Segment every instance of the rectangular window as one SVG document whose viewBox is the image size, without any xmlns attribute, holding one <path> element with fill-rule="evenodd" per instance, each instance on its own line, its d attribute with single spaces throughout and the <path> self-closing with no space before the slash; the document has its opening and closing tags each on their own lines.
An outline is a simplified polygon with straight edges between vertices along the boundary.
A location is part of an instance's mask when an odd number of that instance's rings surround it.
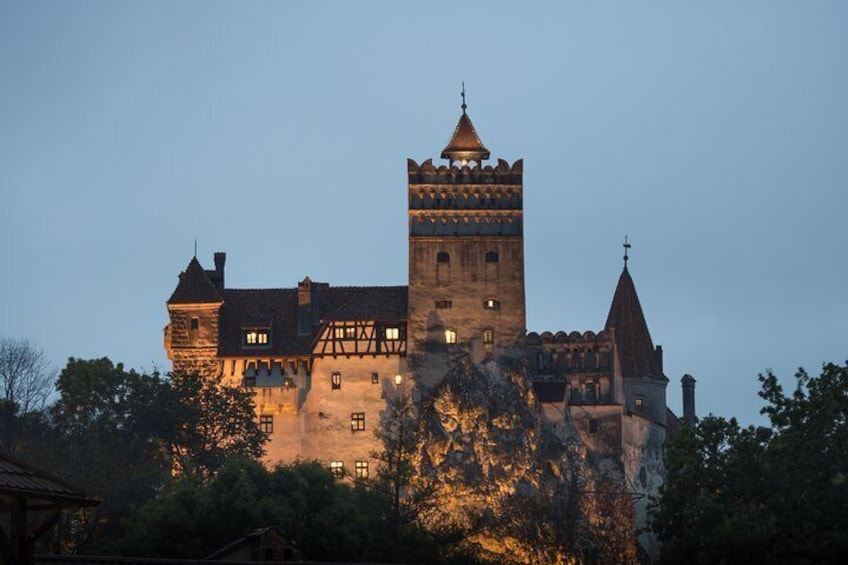
<svg viewBox="0 0 848 565">
<path fill-rule="evenodd" d="M 344 339 L 345 332 L 345 328 L 343 327 L 335 327 L 334 330 L 334 338 L 338 340 L 343 339 Z"/>
<path fill-rule="evenodd" d="M 494 310 L 500 309 L 501 305 L 500 301 L 495 299 L 487 299 L 484 303 L 484 307 L 485 309 Z"/>
<path fill-rule="evenodd" d="M 448 329 L 449 330 L 445 330 L 445 342 L 448 344 L 456 344 L 457 342 L 457 335 L 456 331 Z"/>
<path fill-rule="evenodd" d="M 398 327 L 386 327 L 384 330 L 384 335 L 386 340 L 392 341 L 400 339 L 400 332 Z"/>
<path fill-rule="evenodd" d="M 586 400 L 593 403 L 596 399 L 596 385 L 593 381 L 585 384 L 586 396 Z"/>
<path fill-rule="evenodd" d="M 342 478 L 344 475 L 344 462 L 335 460 L 330 462 L 330 471 L 332 475 L 336 478 Z"/>
<path fill-rule="evenodd" d="M 494 342 L 494 331 L 492 330 L 485 330 L 483 334 L 483 340 L 484 344 L 493 344 Z"/>
<path fill-rule="evenodd" d="M 337 340 L 351 340 L 356 339 L 356 330 L 355 326 L 338 326 L 334 328 L 334 338 Z"/>
<path fill-rule="evenodd" d="M 371 383 L 374 384 L 379 384 L 379 374 L 375 372 L 372 372 L 371 375 Z"/>
<path fill-rule="evenodd" d="M 332 390 L 339 390 L 341 387 L 341 373 L 337 372 L 333 372 L 331 376 L 331 380 Z"/>
<path fill-rule="evenodd" d="M 264 346 L 270 343 L 270 329 L 245 329 L 243 332 L 243 345 L 248 346 Z"/>
<path fill-rule="evenodd" d="M 198 330 L 199 326 L 199 319 L 196 317 L 192 317 L 190 323 L 190 329 L 193 330 Z"/>
<path fill-rule="evenodd" d="M 368 478 L 369 474 L 369 465 L 367 461 L 355 461 L 355 477 L 360 479 L 364 479 Z"/>
<path fill-rule="evenodd" d="M 437 300 L 435 303 L 435 307 L 438 309 L 447 309 L 452 308 L 452 301 L 450 300 Z"/>
<path fill-rule="evenodd" d="M 356 328 L 352 326 L 348 327 L 344 327 L 345 333 L 345 339 L 355 339 L 356 337 Z"/>
<path fill-rule="evenodd" d="M 644 397 L 640 396 L 635 397 L 635 406 L 638 408 L 642 408 L 644 404 Z"/>
<path fill-rule="evenodd" d="M 365 412 L 356 412 L 351 414 L 351 431 L 361 431 L 365 430 Z"/>
<path fill-rule="evenodd" d="M 273 433 L 273 415 L 260 415 L 259 426 L 261 431 L 267 433 Z"/>
<path fill-rule="evenodd" d="M 597 420 L 593 419 L 589 421 L 589 431 L 592 435 L 598 432 L 599 425 Z"/>
</svg>

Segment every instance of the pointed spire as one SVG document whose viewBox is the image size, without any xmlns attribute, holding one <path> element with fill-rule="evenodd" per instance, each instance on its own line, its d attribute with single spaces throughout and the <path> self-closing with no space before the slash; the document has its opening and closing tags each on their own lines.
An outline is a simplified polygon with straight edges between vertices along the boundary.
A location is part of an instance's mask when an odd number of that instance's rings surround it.
<svg viewBox="0 0 848 565">
<path fill-rule="evenodd" d="M 625 264 L 618 282 L 605 326 L 605 331 L 614 328 L 615 339 L 618 350 L 621 373 L 624 378 L 645 377 L 664 378 L 650 334 L 633 281 Z"/>
<path fill-rule="evenodd" d="M 199 263 L 196 256 L 194 256 L 185 271 L 180 275 L 178 285 L 166 304 L 187 304 L 218 303 L 223 302 L 221 298 L 206 272 Z"/>
<path fill-rule="evenodd" d="M 466 111 L 467 109 L 464 81 L 461 93 L 462 101 L 462 115 L 448 144 L 442 152 L 441 157 L 448 160 L 451 164 L 458 161 L 463 165 L 473 160 L 479 165 L 490 156 L 488 149 L 483 145 Z"/>
</svg>

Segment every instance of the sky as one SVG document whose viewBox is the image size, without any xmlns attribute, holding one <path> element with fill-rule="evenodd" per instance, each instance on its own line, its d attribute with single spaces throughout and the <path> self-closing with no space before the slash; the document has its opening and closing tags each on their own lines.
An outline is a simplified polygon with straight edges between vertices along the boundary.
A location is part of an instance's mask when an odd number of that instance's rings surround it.
<svg viewBox="0 0 848 565">
<path fill-rule="evenodd" d="M 799 365 L 818 375 L 822 363 L 848 360 L 848 249 L 845 225 L 848 205 L 848 6 L 844 1 L 587 2 L 398 2 L 0 1 L 0 336 L 31 339 L 60 369 L 68 358 L 108 358 L 139 370 L 169 369 L 161 333 L 168 319 L 165 303 L 194 252 L 208 269 L 215 251 L 226 251 L 228 288 L 292 287 L 306 276 L 335 285 L 394 285 L 407 283 L 406 158 L 438 160 L 459 118 L 461 83 L 466 84 L 469 115 L 493 159 L 524 160 L 527 330 L 602 330 L 622 264 L 624 236 L 632 243 L 630 267 L 654 341 L 664 347 L 669 405 L 680 413 L 680 377 L 686 372 L 697 378 L 697 411 L 737 417 L 743 424 L 760 423 L 757 374 L 772 368 L 790 388 Z"/>
</svg>

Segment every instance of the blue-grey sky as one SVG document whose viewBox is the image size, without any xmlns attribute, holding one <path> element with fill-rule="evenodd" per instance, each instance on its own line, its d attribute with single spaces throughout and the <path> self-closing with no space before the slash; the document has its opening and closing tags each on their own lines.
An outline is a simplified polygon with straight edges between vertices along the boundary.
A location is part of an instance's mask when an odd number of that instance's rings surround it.
<svg viewBox="0 0 848 565">
<path fill-rule="evenodd" d="M 633 243 L 630 266 L 655 343 L 664 345 L 670 406 L 680 409 L 679 379 L 686 371 L 697 377 L 698 411 L 737 416 L 745 423 L 759 422 L 756 375 L 769 367 L 788 379 L 801 364 L 816 374 L 823 362 L 848 359 L 846 320 L 848 175 L 848 5 L 845 1 L 580 2 L 23 2 L 3 0 L 0 14 L 0 335 L 31 338 L 61 367 L 68 357 L 109 357 L 134 368 L 168 367 L 162 344 L 167 299 L 198 244 L 198 257 L 210 269 L 213 251 L 227 251 L 227 284 L 233 287 L 290 287 L 306 276 L 336 285 L 390 285 L 407 283 L 406 158 L 437 160 L 458 119 L 460 82 L 467 83 L 469 114 L 494 158 L 525 159 L 525 233 L 528 330 L 601 330 L 620 271 L 624 234 Z"/>
</svg>

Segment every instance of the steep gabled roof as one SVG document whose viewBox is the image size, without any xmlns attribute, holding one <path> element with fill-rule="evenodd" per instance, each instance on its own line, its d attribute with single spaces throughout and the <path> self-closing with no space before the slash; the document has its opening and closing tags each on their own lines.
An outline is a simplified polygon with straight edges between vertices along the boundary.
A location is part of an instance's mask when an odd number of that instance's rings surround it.
<svg viewBox="0 0 848 565">
<path fill-rule="evenodd" d="M 187 304 L 220 303 L 222 299 L 208 275 L 202 267 L 196 257 L 193 257 L 185 271 L 179 277 L 179 283 L 171 296 L 166 304 Z"/>
<path fill-rule="evenodd" d="M 448 159 L 452 162 L 458 160 L 475 160 L 479 162 L 489 158 L 490 154 L 488 150 L 482 143 L 468 115 L 464 111 L 460 118 L 453 135 L 441 155 L 442 158 Z"/>
<path fill-rule="evenodd" d="M 649 377 L 664 378 L 656 357 L 656 353 L 633 281 L 626 266 L 619 279 L 605 326 L 607 332 L 613 327 L 622 376 L 626 378 Z"/>
</svg>

